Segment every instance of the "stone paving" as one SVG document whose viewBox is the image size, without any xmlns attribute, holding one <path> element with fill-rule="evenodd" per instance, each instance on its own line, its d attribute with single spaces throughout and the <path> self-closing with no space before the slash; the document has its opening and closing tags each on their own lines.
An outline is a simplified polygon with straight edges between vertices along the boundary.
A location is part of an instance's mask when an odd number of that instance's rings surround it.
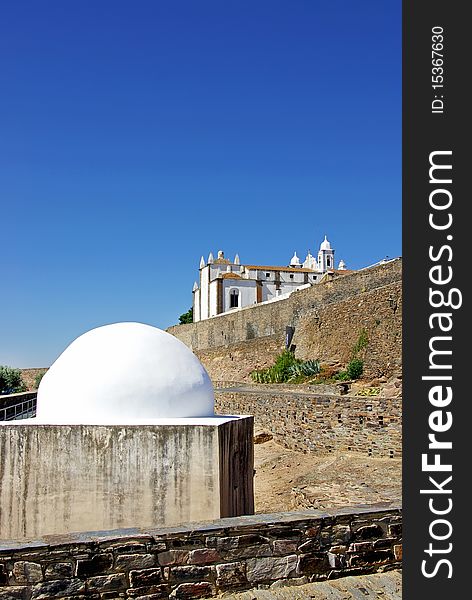
<svg viewBox="0 0 472 600">
<path fill-rule="evenodd" d="M 350 576 L 328 581 L 303 584 L 296 586 L 292 585 L 281 587 L 279 583 L 268 589 L 260 589 L 247 591 L 240 593 L 219 596 L 229 600 L 402 600 L 402 577 L 400 569 L 383 573 L 355 576 Z"/>
</svg>

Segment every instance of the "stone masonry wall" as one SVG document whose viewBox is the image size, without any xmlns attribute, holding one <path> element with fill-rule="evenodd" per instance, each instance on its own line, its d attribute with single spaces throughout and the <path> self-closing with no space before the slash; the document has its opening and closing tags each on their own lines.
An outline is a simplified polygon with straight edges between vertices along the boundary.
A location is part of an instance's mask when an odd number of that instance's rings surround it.
<svg viewBox="0 0 472 600">
<path fill-rule="evenodd" d="M 240 381 L 249 381 L 249 374 L 253 369 L 269 366 L 280 351 L 284 348 L 286 327 L 290 326 L 295 328 L 296 355 L 302 358 L 320 358 L 323 362 L 344 364 L 349 361 L 353 347 L 363 329 L 367 331 L 369 342 L 364 354 L 366 376 L 372 376 L 397 374 L 401 369 L 401 338 L 402 260 L 398 259 L 386 264 L 342 276 L 294 293 L 287 299 L 245 308 L 196 323 L 171 327 L 167 330 L 177 337 L 192 349 L 204 364 L 213 380 Z"/>
<path fill-rule="evenodd" d="M 69 600 L 131 598 L 142 600 L 208 598 L 229 590 L 240 591 L 260 586 L 279 585 L 283 582 L 296 584 L 336 577 L 387 570 L 401 567 L 401 510 L 398 506 L 372 505 L 326 511 L 311 511 L 242 517 L 189 525 L 181 528 L 154 530 L 126 530 L 47 537 L 30 543 L 0 542 L 0 600 L 42 600 L 68 598 Z"/>
<path fill-rule="evenodd" d="M 351 361 L 353 348 L 363 331 L 367 336 L 367 346 L 359 352 L 358 356 L 364 360 L 364 372 L 367 377 L 381 377 L 401 374 L 402 366 L 402 291 L 401 282 L 396 282 L 335 304 L 328 305 L 321 310 L 313 309 L 301 317 L 293 339 L 296 349 L 296 356 L 303 359 L 316 358 L 323 363 L 336 363 L 344 365 Z"/>
<path fill-rule="evenodd" d="M 324 453 L 339 450 L 360 452 L 368 456 L 387 457 L 400 457 L 402 452 L 402 407 L 400 398 L 361 397 L 344 395 L 322 395 L 314 393 L 286 391 L 264 391 L 263 386 L 255 384 L 240 390 L 224 389 L 215 389 L 216 411 L 222 414 L 250 414 L 254 416 L 256 429 L 265 429 L 273 433 L 275 441 L 297 451 Z"/>
<path fill-rule="evenodd" d="M 194 352 L 205 367 L 214 384 L 219 385 L 220 381 L 235 382 L 252 381 L 250 374 L 254 369 L 266 368 L 274 364 L 276 357 L 285 348 L 284 341 L 275 336 L 268 337 L 230 345 L 226 347 L 213 348 Z"/>
</svg>

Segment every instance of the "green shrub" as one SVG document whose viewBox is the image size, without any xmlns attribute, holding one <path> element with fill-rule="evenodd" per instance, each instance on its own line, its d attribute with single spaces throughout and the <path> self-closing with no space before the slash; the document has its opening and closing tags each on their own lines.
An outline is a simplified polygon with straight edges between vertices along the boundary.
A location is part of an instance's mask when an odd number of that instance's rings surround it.
<svg viewBox="0 0 472 600">
<path fill-rule="evenodd" d="M 287 350 L 285 350 L 277 356 L 275 363 L 272 367 L 260 370 L 256 370 L 251 373 L 251 376 L 254 381 L 258 383 L 282 383 L 287 381 L 291 375 L 290 368 L 292 366 L 298 362 L 293 353 Z"/>
<path fill-rule="evenodd" d="M 0 366 L 0 394 L 7 394 L 21 392 L 27 389 L 23 381 L 22 374 L 20 369 L 16 369 L 8 366 Z"/>
<path fill-rule="evenodd" d="M 294 379 L 310 377 L 319 374 L 320 370 L 320 365 L 319 361 L 315 360 L 310 360 L 294 364 L 289 367 L 290 374 L 290 381 Z"/>
<path fill-rule="evenodd" d="M 256 370 L 251 373 L 251 378 L 257 383 L 274 383 L 299 382 L 304 381 L 307 377 L 317 375 L 320 370 L 320 366 L 319 361 L 313 360 L 304 361 L 295 358 L 294 354 L 288 350 L 285 350 L 277 356 L 274 365 L 266 369 Z"/>
<path fill-rule="evenodd" d="M 358 379 L 362 376 L 364 363 L 361 359 L 353 358 L 348 364 L 346 368 L 346 372 L 349 379 Z"/>
<path fill-rule="evenodd" d="M 340 371 L 340 372 L 334 375 L 333 378 L 334 380 L 341 381 L 347 381 L 351 379 L 348 374 L 347 371 Z"/>
</svg>

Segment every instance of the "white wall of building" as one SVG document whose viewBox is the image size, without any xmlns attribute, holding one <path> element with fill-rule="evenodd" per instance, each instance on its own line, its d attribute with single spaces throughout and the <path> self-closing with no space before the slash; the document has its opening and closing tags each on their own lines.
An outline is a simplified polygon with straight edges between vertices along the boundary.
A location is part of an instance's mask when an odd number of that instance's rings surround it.
<svg viewBox="0 0 472 600">
<path fill-rule="evenodd" d="M 257 284 L 255 280 L 237 279 L 223 279 L 223 312 L 230 310 L 230 298 L 231 290 L 238 290 L 238 308 L 249 306 L 255 304 L 257 301 Z"/>
<path fill-rule="evenodd" d="M 200 302 L 200 319 L 203 320 L 210 317 L 208 308 L 209 306 L 209 265 L 200 270 L 200 289 L 201 293 Z"/>
<path fill-rule="evenodd" d="M 200 297 L 201 291 L 202 290 L 198 289 L 193 293 L 194 302 L 193 307 L 193 318 L 194 322 L 200 321 L 201 320 L 200 315 Z"/>
<path fill-rule="evenodd" d="M 209 297 L 210 313 L 210 317 L 218 315 L 218 304 L 217 300 L 218 296 L 218 280 L 214 279 L 216 280 L 211 281 L 209 285 L 210 293 Z"/>
<path fill-rule="evenodd" d="M 276 285 L 274 281 L 265 281 L 264 283 L 263 281 L 262 297 L 262 301 L 265 301 L 270 300 L 276 297 L 277 296 L 277 292 Z"/>
</svg>

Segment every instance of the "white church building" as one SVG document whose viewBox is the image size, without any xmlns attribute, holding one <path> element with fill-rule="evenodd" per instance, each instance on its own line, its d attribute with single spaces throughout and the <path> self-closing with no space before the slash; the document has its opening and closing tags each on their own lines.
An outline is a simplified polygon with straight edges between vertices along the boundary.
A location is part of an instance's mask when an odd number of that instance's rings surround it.
<svg viewBox="0 0 472 600">
<path fill-rule="evenodd" d="M 201 257 L 199 273 L 199 284 L 195 283 L 193 289 L 193 321 L 201 321 L 229 311 L 286 296 L 296 290 L 319 282 L 326 273 L 335 271 L 334 260 L 334 251 L 326 236 L 320 246 L 317 258 L 308 253 L 303 264 L 295 252 L 288 266 L 242 265 L 237 253 L 233 261 L 225 258 L 223 251 L 219 251 L 216 260 L 210 252 L 207 262 Z M 340 260 L 338 270 L 346 270 L 345 262 Z"/>
</svg>

